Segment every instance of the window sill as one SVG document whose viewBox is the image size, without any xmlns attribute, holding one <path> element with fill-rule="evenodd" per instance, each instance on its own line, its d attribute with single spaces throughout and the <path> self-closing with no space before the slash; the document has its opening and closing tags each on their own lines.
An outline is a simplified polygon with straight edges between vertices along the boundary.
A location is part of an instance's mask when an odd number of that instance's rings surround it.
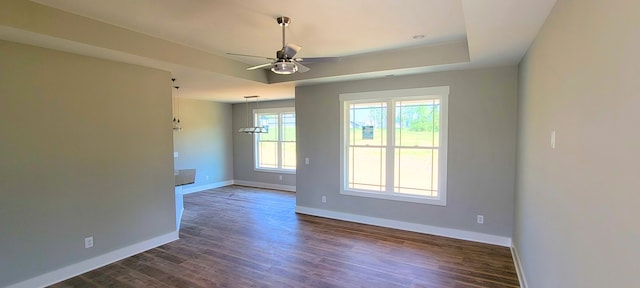
<svg viewBox="0 0 640 288">
<path fill-rule="evenodd" d="M 296 174 L 296 170 L 278 169 L 257 168 L 256 168 L 254 168 L 254 171 L 257 172 L 273 173 L 282 174 L 289 174 L 294 175 Z"/>
<path fill-rule="evenodd" d="M 395 193 L 393 194 L 382 192 L 377 192 L 350 190 L 344 190 L 344 189 L 340 191 L 340 194 L 354 196 L 372 198 L 405 202 L 417 203 L 434 205 L 441 206 L 446 206 L 446 199 L 437 198 L 406 194 Z"/>
</svg>

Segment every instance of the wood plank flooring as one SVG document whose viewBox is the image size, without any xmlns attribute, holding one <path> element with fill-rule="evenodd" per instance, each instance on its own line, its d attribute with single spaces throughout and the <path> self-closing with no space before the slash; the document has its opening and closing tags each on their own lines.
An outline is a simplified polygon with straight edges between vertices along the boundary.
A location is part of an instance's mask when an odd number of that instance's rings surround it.
<svg viewBox="0 0 640 288">
<path fill-rule="evenodd" d="M 228 186 L 202 192 L 185 195 L 185 207 L 179 240 L 122 260 L 51 286 L 55 288 L 70 287 L 460 287 L 519 287 L 509 248 L 410 232 L 295 214 L 295 194 L 291 193 L 238 186 Z"/>
</svg>

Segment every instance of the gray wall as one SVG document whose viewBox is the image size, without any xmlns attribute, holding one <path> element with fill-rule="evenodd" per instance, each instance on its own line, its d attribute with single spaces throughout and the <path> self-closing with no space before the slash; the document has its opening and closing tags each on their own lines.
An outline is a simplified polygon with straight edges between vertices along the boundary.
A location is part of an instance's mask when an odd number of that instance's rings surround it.
<svg viewBox="0 0 640 288">
<path fill-rule="evenodd" d="M 174 149 L 179 155 L 175 160 L 175 169 L 196 169 L 196 180 L 194 184 L 182 186 L 186 189 L 193 187 L 214 184 L 220 182 L 233 180 L 232 111 L 231 104 L 220 103 L 208 101 L 187 99 L 179 99 L 180 118 L 183 130 L 179 132 L 174 132 Z M 180 90 L 189 88 L 184 87 Z"/>
<path fill-rule="evenodd" d="M 559 0 L 520 66 L 519 134 L 515 242 L 530 287 L 638 287 L 640 228 L 640 194 L 638 173 L 640 138 L 638 127 L 640 120 L 640 69 L 640 16 L 640 1 Z M 556 149 L 550 149 L 550 132 L 556 130 Z"/>
<path fill-rule="evenodd" d="M 238 133 L 237 130 L 242 127 L 245 127 L 248 120 L 247 113 L 247 106 L 243 103 L 233 104 L 233 118 L 234 174 L 234 179 L 237 180 L 288 186 L 296 186 L 296 174 L 275 173 L 271 172 L 254 171 L 254 162 L 253 147 L 254 139 L 252 135 L 243 133 Z M 258 105 L 261 108 L 295 107 L 295 100 L 278 100 L 276 101 L 260 101 Z M 249 114 L 256 107 L 255 100 L 249 103 Z M 279 180 L 281 174 L 283 179 Z M 249 122 L 250 126 L 253 123 Z"/>
<path fill-rule="evenodd" d="M 428 225 L 472 231 L 507 237 L 512 237 L 515 165 L 517 92 L 517 66 L 491 69 L 447 72 L 317 85 L 296 88 L 296 103 L 298 142 L 297 205 L 307 207 Z M 449 108 L 448 187 L 446 207 L 343 195 L 339 194 L 339 148 L 339 94 L 343 93 L 439 86 L 450 85 Z M 476 214 L 484 214 L 485 224 L 476 224 Z M 327 203 L 321 203 L 321 195 L 327 195 Z M 304 165 L 304 157 L 310 158 L 310 165 Z"/>
<path fill-rule="evenodd" d="M 171 103 L 170 74 L 166 72 L 8 42 L 0 42 L 0 287 L 22 281 L 114 250 L 172 232 L 175 228 L 175 214 L 172 165 Z M 94 235 L 95 247 L 84 249 L 84 237 Z"/>
</svg>

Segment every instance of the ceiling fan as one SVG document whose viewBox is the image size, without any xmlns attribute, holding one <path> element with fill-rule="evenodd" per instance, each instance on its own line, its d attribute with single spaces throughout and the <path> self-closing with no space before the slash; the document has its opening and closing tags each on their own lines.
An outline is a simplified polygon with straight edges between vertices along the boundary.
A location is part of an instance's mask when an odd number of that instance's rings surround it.
<svg viewBox="0 0 640 288">
<path fill-rule="evenodd" d="M 229 55 L 262 58 L 272 61 L 271 62 L 250 67 L 246 70 L 254 70 L 264 68 L 270 68 L 270 70 L 277 74 L 292 74 L 298 72 L 302 73 L 310 70 L 311 69 L 301 64 L 301 62 L 310 63 L 318 62 L 335 61 L 340 59 L 337 57 L 325 57 L 303 58 L 293 58 L 302 48 L 301 46 L 292 43 L 287 44 L 285 40 L 285 27 L 290 24 L 290 17 L 281 16 L 281 17 L 276 18 L 277 22 L 282 28 L 282 48 L 276 52 L 276 58 L 233 53 L 225 53 Z"/>
</svg>

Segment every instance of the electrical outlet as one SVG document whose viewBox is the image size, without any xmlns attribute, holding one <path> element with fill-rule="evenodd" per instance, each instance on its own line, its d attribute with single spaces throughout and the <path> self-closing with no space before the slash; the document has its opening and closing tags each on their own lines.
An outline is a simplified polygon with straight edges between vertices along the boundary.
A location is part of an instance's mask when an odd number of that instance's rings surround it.
<svg viewBox="0 0 640 288">
<path fill-rule="evenodd" d="M 94 246 L 93 236 L 89 236 L 91 237 L 86 237 L 84 240 L 85 244 L 85 248 L 90 248 Z"/>
<path fill-rule="evenodd" d="M 321 197 L 322 203 L 326 203 L 327 200 L 325 195 L 324 195 Z"/>
<path fill-rule="evenodd" d="M 174 158 L 175 158 L 179 157 L 179 153 L 178 152 L 174 152 Z"/>
<path fill-rule="evenodd" d="M 556 131 L 552 131 L 551 134 L 550 139 L 551 137 L 550 141 L 550 145 L 552 149 L 555 149 L 556 143 Z"/>
<path fill-rule="evenodd" d="M 308 157 L 306 157 L 305 160 L 305 165 L 309 165 L 310 161 Z"/>
<path fill-rule="evenodd" d="M 283 176 L 281 175 L 279 175 L 279 180 L 282 181 L 283 180 Z"/>
<path fill-rule="evenodd" d="M 484 216 L 482 215 L 477 215 L 477 223 L 479 224 L 483 224 L 484 222 Z"/>
</svg>

